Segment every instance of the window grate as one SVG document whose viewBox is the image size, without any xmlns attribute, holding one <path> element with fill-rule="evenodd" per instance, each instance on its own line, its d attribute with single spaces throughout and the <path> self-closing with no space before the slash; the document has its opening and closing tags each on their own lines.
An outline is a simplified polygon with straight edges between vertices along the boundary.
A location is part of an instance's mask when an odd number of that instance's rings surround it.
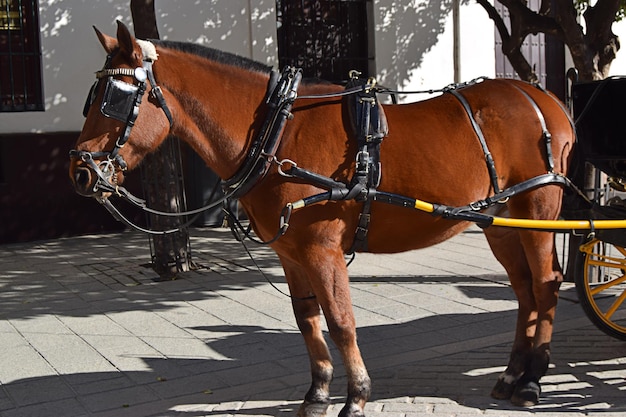
<svg viewBox="0 0 626 417">
<path fill-rule="evenodd" d="M 321 78 L 332 81 L 347 80 L 349 70 L 358 70 L 365 76 L 369 74 L 368 25 L 368 0 L 277 0 L 277 13 L 279 61 L 281 67 L 288 65 L 302 67 L 304 76 Z"/>
<path fill-rule="evenodd" d="M 43 95 L 41 53 L 39 31 L 38 6 L 37 0 L 0 0 L 0 112 L 40 111 L 44 109 L 43 102 Z"/>
</svg>

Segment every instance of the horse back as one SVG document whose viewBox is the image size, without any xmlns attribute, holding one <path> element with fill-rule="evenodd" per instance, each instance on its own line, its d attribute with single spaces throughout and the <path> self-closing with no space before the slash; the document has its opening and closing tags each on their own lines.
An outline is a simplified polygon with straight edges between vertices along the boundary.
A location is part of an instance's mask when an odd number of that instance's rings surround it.
<svg viewBox="0 0 626 417">
<path fill-rule="evenodd" d="M 552 136 L 552 151 L 555 161 L 555 171 L 565 173 L 567 155 L 573 141 L 573 132 L 568 117 L 555 99 L 539 89 L 526 83 L 509 80 L 486 80 L 475 85 L 458 90 L 469 103 L 469 115 L 457 98 L 448 93 L 416 103 L 383 106 L 390 132 L 382 141 L 380 152 L 382 175 L 379 190 L 452 206 L 461 206 L 494 194 L 485 160 L 485 154 L 470 121 L 472 117 L 480 128 L 493 158 L 500 188 L 505 188 L 547 171 L 546 147 L 542 133 L 542 125 L 532 104 L 520 89 L 536 103 Z M 354 171 L 357 148 L 351 125 L 341 100 L 333 102 L 310 102 L 294 108 L 294 118 L 287 130 L 279 156 L 295 160 L 301 167 L 349 184 Z M 409 209 L 373 202 L 368 240 L 370 252 L 394 252 L 425 247 L 442 241 L 465 229 L 468 224 L 443 219 Z M 305 209 L 291 220 L 312 235 L 334 233 L 340 234 L 345 250 L 351 245 L 362 204 L 354 201 L 322 203 Z M 296 180 L 275 179 L 276 200 L 285 203 L 324 191 Z"/>
</svg>

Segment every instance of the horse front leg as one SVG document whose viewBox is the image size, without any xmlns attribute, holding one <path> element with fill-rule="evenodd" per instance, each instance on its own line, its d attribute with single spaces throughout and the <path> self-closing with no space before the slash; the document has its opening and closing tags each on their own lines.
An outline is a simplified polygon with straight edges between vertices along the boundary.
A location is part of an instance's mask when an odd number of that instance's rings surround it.
<svg viewBox="0 0 626 417">
<path fill-rule="evenodd" d="M 350 294 L 348 272 L 341 249 L 332 250 L 326 247 L 313 247 L 305 251 L 301 261 L 301 267 L 308 277 L 310 287 L 323 311 L 331 338 L 341 354 L 348 380 L 348 385 L 346 403 L 338 417 L 364 417 L 363 409 L 371 393 L 371 383 L 357 343 L 356 326 Z M 320 330 L 316 327 L 311 329 L 314 310 L 308 308 L 298 300 L 294 300 L 294 311 L 304 319 L 301 328 L 303 334 L 314 335 L 307 342 L 312 365 L 313 383 L 307 397 L 312 398 L 309 394 L 327 392 L 326 388 L 319 390 L 323 382 L 330 382 L 327 371 L 330 364 L 316 347 L 321 347 L 319 340 L 323 341 Z M 309 401 L 305 400 L 304 407 Z"/>
<path fill-rule="evenodd" d="M 298 327 L 304 339 L 309 356 L 312 382 L 298 411 L 297 417 L 321 417 L 326 416 L 326 412 L 330 404 L 330 385 L 333 375 L 333 368 L 331 355 L 322 332 L 320 316 L 320 306 L 309 284 L 307 274 L 298 266 L 284 258 L 280 257 L 289 287 L 292 299 L 292 306 Z"/>
</svg>

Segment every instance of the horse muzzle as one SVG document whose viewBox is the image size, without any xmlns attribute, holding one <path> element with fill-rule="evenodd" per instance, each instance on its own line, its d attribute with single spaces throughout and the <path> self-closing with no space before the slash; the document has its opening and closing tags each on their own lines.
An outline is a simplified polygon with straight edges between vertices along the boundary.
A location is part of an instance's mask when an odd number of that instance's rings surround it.
<svg viewBox="0 0 626 417">
<path fill-rule="evenodd" d="M 122 163 L 118 163 L 117 158 L 112 160 L 107 157 L 103 160 L 98 161 L 94 159 L 93 154 L 83 151 L 72 151 L 69 156 L 73 159 L 70 168 L 70 177 L 78 194 L 89 197 L 100 197 L 108 195 L 115 192 L 118 188 L 118 171 L 123 171 L 126 165 L 122 159 Z"/>
</svg>

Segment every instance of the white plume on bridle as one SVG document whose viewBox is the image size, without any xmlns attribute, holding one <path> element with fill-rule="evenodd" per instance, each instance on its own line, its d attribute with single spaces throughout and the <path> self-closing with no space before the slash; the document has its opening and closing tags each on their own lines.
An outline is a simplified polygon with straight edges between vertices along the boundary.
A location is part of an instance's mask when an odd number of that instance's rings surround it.
<svg viewBox="0 0 626 417">
<path fill-rule="evenodd" d="M 141 48 L 143 54 L 144 60 L 156 61 L 158 58 L 158 54 L 157 54 L 155 45 L 148 41 L 139 39 L 135 39 Z"/>
</svg>

